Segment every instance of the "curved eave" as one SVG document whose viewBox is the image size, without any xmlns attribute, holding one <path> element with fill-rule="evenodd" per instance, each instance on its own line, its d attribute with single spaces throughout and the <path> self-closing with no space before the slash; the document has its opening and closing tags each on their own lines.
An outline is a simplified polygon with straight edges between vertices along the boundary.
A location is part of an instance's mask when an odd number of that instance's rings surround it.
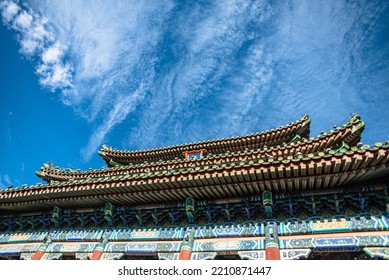
<svg viewBox="0 0 389 280">
<path fill-rule="evenodd" d="M 365 128 L 365 123 L 361 121 L 354 127 L 350 135 L 345 140 L 345 142 L 349 144 L 350 146 L 354 146 L 358 144 L 358 141 L 359 143 L 361 139 L 361 135 Z"/>
<path fill-rule="evenodd" d="M 179 145 L 171 147 L 154 149 L 142 151 L 135 151 L 117 150 L 109 148 L 105 145 L 103 145 L 99 152 L 106 162 L 111 159 L 121 163 L 136 163 L 161 159 L 161 158 L 165 159 L 183 158 L 182 152 L 188 151 L 205 149 L 209 152 L 214 153 L 219 153 L 223 151 L 234 150 L 234 149 L 243 150 L 247 147 L 256 146 L 257 149 L 267 145 L 268 146 L 278 145 L 289 141 L 298 134 L 303 137 L 308 137 L 309 133 L 309 127 L 311 119 L 306 115 L 300 119 L 285 126 L 280 127 L 273 130 L 251 135 L 217 140 L 212 140 L 203 142 Z"/>
<path fill-rule="evenodd" d="M 299 153 L 306 155 L 323 151 L 344 142 L 350 144 L 357 140 L 359 141 L 360 135 L 363 130 L 365 124 L 358 118 L 336 129 L 320 135 L 318 137 L 308 140 L 304 138 L 292 143 L 286 145 L 266 148 L 253 151 L 253 150 L 235 153 L 216 155 L 204 158 L 194 164 L 199 165 L 208 165 L 217 160 L 225 161 L 238 160 L 246 156 L 249 160 L 256 158 L 266 156 L 276 158 L 283 158 L 292 157 Z M 145 164 L 127 165 L 113 160 L 106 156 L 105 152 L 99 153 L 105 160 L 109 166 L 115 168 L 103 169 L 97 169 L 89 171 L 76 171 L 68 172 L 63 169 L 54 168 L 50 165 L 45 164 L 41 169 L 38 176 L 47 181 L 60 181 L 90 177 L 94 178 L 99 177 L 115 175 L 128 171 L 141 173 L 148 169 L 158 170 L 162 170 L 168 167 L 174 169 L 183 169 L 182 165 L 187 165 L 187 160 L 176 160 L 164 162 L 153 162 Z"/>
<path fill-rule="evenodd" d="M 118 205 L 143 204 L 174 201 L 184 201 L 189 196 L 199 200 L 208 199 L 234 197 L 259 194 L 265 190 L 270 190 L 274 192 L 302 192 L 310 190 L 332 188 L 350 185 L 388 176 L 389 172 L 389 147 L 387 145 L 380 148 L 375 147 L 367 150 L 346 151 L 346 153 L 326 154 L 321 157 L 315 157 L 297 158 L 290 160 L 256 163 L 233 167 L 229 166 L 215 168 L 211 170 L 200 171 L 151 177 L 143 176 L 133 177 L 129 176 L 105 178 L 92 182 L 84 180 L 69 182 L 57 182 L 56 184 L 44 185 L 35 188 L 0 192 L 0 208 L 8 209 L 25 205 L 36 207 L 37 203 L 48 206 L 64 205 L 82 207 L 89 203 L 109 201 Z"/>
<path fill-rule="evenodd" d="M 35 173 L 37 176 L 38 177 L 46 181 L 47 182 L 49 182 L 53 180 L 56 181 L 66 181 L 72 178 L 72 176 L 69 176 L 69 174 L 58 168 L 50 167 L 42 167 L 41 169 L 36 171 Z"/>
</svg>

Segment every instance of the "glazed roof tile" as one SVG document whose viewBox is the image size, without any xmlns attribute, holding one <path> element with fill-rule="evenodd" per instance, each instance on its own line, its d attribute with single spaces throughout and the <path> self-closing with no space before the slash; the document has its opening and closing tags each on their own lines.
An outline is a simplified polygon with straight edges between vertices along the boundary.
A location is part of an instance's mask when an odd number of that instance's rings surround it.
<svg viewBox="0 0 389 280">
<path fill-rule="evenodd" d="M 364 123 L 360 120 L 359 116 L 350 119 L 346 124 L 345 124 L 309 140 L 305 139 L 286 145 L 281 145 L 260 149 L 246 149 L 242 151 L 233 152 L 229 152 L 222 154 L 209 154 L 200 160 L 196 160 L 196 164 L 204 165 L 215 160 L 226 161 L 230 161 L 235 158 L 240 160 L 244 157 L 247 161 L 261 157 L 271 157 L 276 158 L 293 157 L 293 155 L 300 153 L 305 154 L 316 153 L 340 144 L 346 141 L 351 145 L 359 141 L 362 132 L 364 128 Z M 38 176 L 48 181 L 52 180 L 63 181 L 76 178 L 89 177 L 111 176 L 115 174 L 125 173 L 127 171 L 132 172 L 138 170 L 156 169 L 171 168 L 175 169 L 180 168 L 184 165 L 188 165 L 190 161 L 183 159 L 165 161 L 161 160 L 154 162 L 148 162 L 136 164 L 131 164 L 124 166 L 118 166 L 110 168 L 93 169 L 82 171 L 71 169 L 61 169 L 48 163 L 44 164 L 40 170 L 36 172 Z"/>
<path fill-rule="evenodd" d="M 389 144 L 378 143 L 372 147 L 364 146 L 357 149 L 332 153 L 319 152 L 306 155 L 296 155 L 291 158 L 285 158 L 250 161 L 244 164 L 233 162 L 225 163 L 221 166 L 211 165 L 199 166 L 198 170 L 183 169 L 170 172 L 166 170 L 159 172 L 140 173 L 103 177 L 98 180 L 83 179 L 35 185 L 28 188 L 17 188 L 0 191 L 0 208 L 7 209 L 14 207 L 39 207 L 38 202 L 43 205 L 84 206 L 104 205 L 103 201 L 110 201 L 117 204 L 130 204 L 172 201 L 184 201 L 186 197 L 191 196 L 197 199 L 218 198 L 242 195 L 258 194 L 266 189 L 276 192 L 295 191 L 336 187 L 363 181 L 388 175 Z"/>
<path fill-rule="evenodd" d="M 261 148 L 265 145 L 276 145 L 286 141 L 290 141 L 297 133 L 304 137 L 308 137 L 309 131 L 310 119 L 308 115 L 304 115 L 302 118 L 285 126 L 281 126 L 272 130 L 267 130 L 263 132 L 249 135 L 205 141 L 166 147 L 147 150 L 131 151 L 113 149 L 105 145 L 100 149 L 99 153 L 109 165 L 111 158 L 117 162 L 122 162 L 126 163 L 133 162 L 142 162 L 146 160 L 152 161 L 157 160 L 163 157 L 166 159 L 173 159 L 176 157 L 182 157 L 182 152 L 205 149 L 210 152 L 217 151 L 219 152 L 234 149 L 238 150 L 253 146 Z"/>
</svg>

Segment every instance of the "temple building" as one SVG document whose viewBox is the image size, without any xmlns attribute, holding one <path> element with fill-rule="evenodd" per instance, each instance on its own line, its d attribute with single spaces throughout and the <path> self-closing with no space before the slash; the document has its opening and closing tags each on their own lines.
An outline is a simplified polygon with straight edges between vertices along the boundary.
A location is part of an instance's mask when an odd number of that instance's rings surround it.
<svg viewBox="0 0 389 280">
<path fill-rule="evenodd" d="M 51 163 L 44 164 L 35 174 L 47 182 L 31 186 L 9 187 L 0 191 L 0 259 L 44 260 L 53 259 L 87 259 L 96 260 L 129 259 L 209 260 L 214 259 L 284 260 L 299 259 L 389 259 L 389 142 L 364 145 L 360 142 L 365 125 L 358 114 L 352 114 L 343 125 L 336 126 L 314 138 L 309 138 L 311 119 L 306 115 L 290 124 L 256 134 L 140 151 L 117 150 L 104 145 L 98 152 L 108 166 L 100 169 L 80 170 L 56 167 Z"/>
</svg>

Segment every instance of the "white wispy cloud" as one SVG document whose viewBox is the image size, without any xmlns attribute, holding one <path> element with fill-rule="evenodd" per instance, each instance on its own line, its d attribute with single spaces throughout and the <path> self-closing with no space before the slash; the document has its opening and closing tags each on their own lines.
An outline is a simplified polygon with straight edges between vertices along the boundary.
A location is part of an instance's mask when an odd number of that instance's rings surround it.
<svg viewBox="0 0 389 280">
<path fill-rule="evenodd" d="M 228 1 L 228 4 L 216 2 L 206 6 L 192 6 L 176 15 L 177 33 L 172 48 L 175 61 L 158 80 L 150 101 L 143 109 L 139 125 L 133 129 L 126 146 L 143 147 L 161 146 L 183 142 L 193 141 L 247 133 L 272 128 L 298 118 L 305 113 L 309 113 L 313 120 L 312 130 L 314 134 L 345 121 L 350 113 L 355 111 L 372 119 L 372 110 L 384 112 L 388 94 L 388 81 L 389 69 L 382 57 L 387 57 L 388 49 L 375 53 L 372 40 L 376 40 L 377 33 L 383 32 L 377 23 L 388 10 L 388 5 L 375 1 L 363 4 L 363 10 L 359 4 L 339 1 L 328 4 L 305 1 L 290 1 L 290 5 L 274 5 L 267 1 Z M 380 113 L 374 116 L 377 120 L 369 125 L 376 134 L 385 134 L 378 125 Z M 373 55 L 367 59 L 366 54 Z"/>
<path fill-rule="evenodd" d="M 271 63 L 271 55 L 264 52 L 263 43 L 259 42 L 245 45 L 247 41 L 253 40 L 258 37 L 260 32 L 255 30 L 247 30 L 252 21 L 262 23 L 269 19 L 272 13 L 266 1 L 258 1 L 254 3 L 238 1 L 216 2 L 205 10 L 201 7 L 190 7 L 180 15 L 176 15 L 176 41 L 173 47 L 182 48 L 182 53 L 177 54 L 177 62 L 158 80 L 150 101 L 144 109 L 140 124 L 130 134 L 127 146 L 145 147 L 160 146 L 177 143 L 177 139 L 184 141 L 190 141 L 213 138 L 223 135 L 241 134 L 248 130 L 254 121 L 250 116 L 254 107 L 258 106 L 272 77 Z M 237 54 L 241 55 L 240 60 L 236 61 Z M 208 99 L 213 103 L 208 105 Z"/>
<path fill-rule="evenodd" d="M 370 135 L 369 129 L 375 129 L 377 134 L 382 132 L 375 123 L 369 120 L 378 116 L 374 111 L 381 107 L 388 95 L 388 79 L 386 85 L 382 83 L 378 86 L 376 77 L 382 75 L 389 74 L 389 67 L 381 66 L 375 60 L 382 60 L 382 54 L 376 53 L 374 43 L 378 35 L 384 30 L 376 23 L 384 17 L 388 7 L 388 3 L 384 4 L 377 1 L 371 1 L 360 3 L 352 3 L 345 1 L 336 1 L 329 4 L 320 4 L 310 1 L 291 1 L 289 6 L 280 6 L 277 21 L 277 31 L 266 39 L 267 43 L 273 48 L 268 50 L 272 53 L 275 66 L 273 70 L 276 74 L 271 92 L 271 99 L 266 102 L 267 109 L 276 112 L 275 117 L 292 116 L 298 112 L 309 113 L 313 121 L 311 125 L 314 137 L 320 131 L 346 120 L 348 115 L 352 112 L 358 112 L 368 123 L 367 130 L 363 135 Z M 386 94 L 386 98 L 381 97 L 381 102 L 375 102 L 372 97 Z M 371 82 L 381 89 L 377 91 L 366 85 Z M 367 53 L 373 57 L 367 58 Z"/>
<path fill-rule="evenodd" d="M 150 5 L 148 1 L 132 2 L 116 2 L 116 6 L 104 1 L 94 1 L 93 6 L 84 1 L 67 1 L 54 3 L 50 1 L 32 1 L 22 5 L 15 2 L 2 1 L 3 19 L 8 27 L 18 32 L 20 36 L 21 52 L 34 59 L 41 85 L 54 91 L 59 89 L 63 103 L 74 108 L 75 112 L 93 124 L 96 128 L 82 152 L 85 160 L 89 160 L 112 128 L 126 119 L 127 115 L 132 112 L 143 98 L 153 78 L 158 44 L 164 29 L 163 23 L 168 12 L 174 6 L 168 0 Z"/>
<path fill-rule="evenodd" d="M 63 55 L 63 51 L 61 46 L 58 43 L 52 46 L 51 46 L 45 50 L 42 54 L 41 59 L 42 57 L 42 62 L 46 64 L 57 63 L 60 61 Z"/>
<path fill-rule="evenodd" d="M 21 47 L 21 52 L 30 58 L 37 64 L 36 69 L 41 85 L 46 87 L 53 91 L 72 87 L 72 65 L 63 58 L 63 51 L 67 48 L 57 41 L 52 31 L 50 31 L 47 25 L 47 19 L 34 11 L 20 5 L 16 2 L 8 1 L 2 1 L 0 5 L 0 10 L 2 14 L 4 23 L 11 29 L 17 32 L 19 36 L 19 40 Z"/>
<path fill-rule="evenodd" d="M 57 31 L 57 35 L 59 42 L 73 41 L 68 50 L 68 55 L 71 59 L 73 68 L 63 73 L 73 73 L 73 87 L 62 91 L 62 99 L 65 104 L 73 106 L 78 114 L 93 124 L 95 128 L 86 145 L 82 150 L 83 160 L 89 160 L 96 152 L 110 131 L 117 125 L 125 120 L 129 114 L 133 112 L 143 99 L 153 83 L 155 66 L 157 59 L 158 45 L 164 32 L 164 22 L 173 6 L 170 1 L 164 1 L 150 5 L 148 1 L 132 2 L 117 2 L 113 5 L 104 1 L 95 1 L 91 7 L 84 2 L 64 2 L 54 4 L 48 1 L 43 5 L 35 5 L 43 8 L 47 17 L 57 19 L 51 22 Z M 61 53 L 58 51 L 51 54 Z"/>
<path fill-rule="evenodd" d="M 0 189 L 3 188 L 5 188 L 9 186 L 13 185 L 13 184 L 8 174 L 0 174 Z"/>
<path fill-rule="evenodd" d="M 22 53 L 34 61 L 41 85 L 59 93 L 61 100 L 89 123 L 94 129 L 81 152 L 85 161 L 89 160 L 103 142 L 107 141 L 117 125 L 128 124 L 127 135 L 122 135 L 124 147 L 138 149 L 247 133 L 274 127 L 296 119 L 306 112 L 322 127 L 331 127 L 335 120 L 344 119 L 351 111 L 368 112 L 371 108 L 384 113 L 388 94 L 388 84 L 389 67 L 379 58 L 387 56 L 388 49 L 378 52 L 365 50 L 372 44 L 379 29 L 378 22 L 389 6 L 375 1 L 359 4 L 342 1 L 319 3 L 312 1 L 289 1 L 288 6 L 266 1 L 218 1 L 186 3 L 179 1 L 92 1 L 49 1 L 34 0 L 27 2 L 1 1 L 0 9 L 4 23 L 18 34 Z M 377 92 L 373 97 L 371 89 Z"/>
<path fill-rule="evenodd" d="M 19 29 L 23 29 L 28 30 L 31 26 L 33 19 L 33 17 L 25 11 L 23 11 L 15 18 L 14 23 L 15 28 Z"/>
<path fill-rule="evenodd" d="M 9 22 L 17 15 L 19 11 L 19 7 L 16 3 L 12 2 L 2 2 L 0 6 L 2 10 L 2 15 L 5 21 L 8 22 Z"/>
<path fill-rule="evenodd" d="M 85 159 L 91 158 L 96 151 L 104 140 L 106 135 L 110 132 L 110 130 L 118 124 L 125 120 L 129 113 L 134 110 L 135 106 L 144 98 L 146 89 L 145 85 L 141 84 L 138 89 L 134 92 L 128 95 L 114 103 L 115 104 L 112 110 L 107 114 L 106 119 L 95 131 L 90 138 L 88 143 L 86 147 L 82 150 L 82 154 Z"/>
</svg>

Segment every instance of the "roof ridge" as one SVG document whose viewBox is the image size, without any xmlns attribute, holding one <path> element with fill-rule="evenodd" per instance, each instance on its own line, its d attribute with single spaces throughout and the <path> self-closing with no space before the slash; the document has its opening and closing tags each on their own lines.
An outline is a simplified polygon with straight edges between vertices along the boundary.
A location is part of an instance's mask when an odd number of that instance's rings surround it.
<svg viewBox="0 0 389 280">
<path fill-rule="evenodd" d="M 184 148 L 188 146 L 199 145 L 205 145 L 224 141 L 225 140 L 233 140 L 242 139 L 255 136 L 263 135 L 274 132 L 287 127 L 292 126 L 299 123 L 305 122 L 310 125 L 311 119 L 306 113 L 301 118 L 295 121 L 289 123 L 285 125 L 278 126 L 278 127 L 273 129 L 255 133 L 244 135 L 231 137 L 214 139 L 203 141 L 198 141 L 190 143 L 179 144 L 171 146 L 154 148 L 150 149 L 142 150 L 134 150 L 118 149 L 114 149 L 105 144 L 103 144 L 101 148 L 97 153 L 104 158 L 106 157 L 106 151 L 112 152 L 116 152 L 132 154 L 145 153 L 149 153 L 162 151 L 172 149 Z"/>
</svg>

